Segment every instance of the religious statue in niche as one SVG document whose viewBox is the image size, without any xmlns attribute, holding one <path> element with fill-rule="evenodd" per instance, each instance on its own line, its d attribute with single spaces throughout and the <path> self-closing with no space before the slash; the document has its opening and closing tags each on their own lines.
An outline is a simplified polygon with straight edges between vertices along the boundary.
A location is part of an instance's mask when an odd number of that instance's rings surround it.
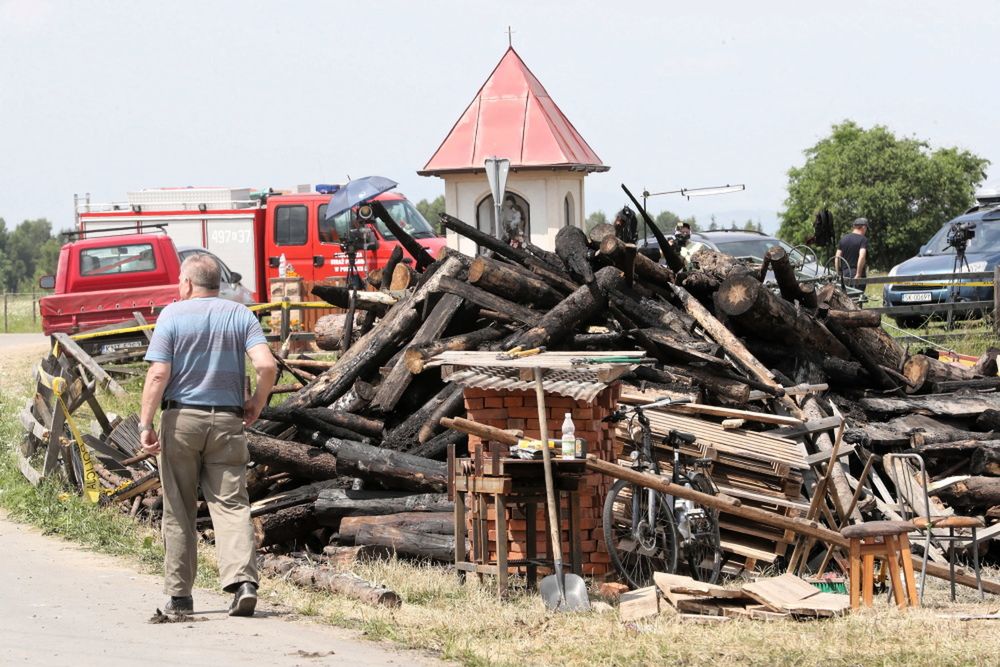
<svg viewBox="0 0 1000 667">
<path fill-rule="evenodd" d="M 525 246 L 528 227 L 527 215 L 524 210 L 515 200 L 514 196 L 507 194 L 501 207 L 501 231 L 504 241 L 512 247 L 521 248 Z"/>
</svg>

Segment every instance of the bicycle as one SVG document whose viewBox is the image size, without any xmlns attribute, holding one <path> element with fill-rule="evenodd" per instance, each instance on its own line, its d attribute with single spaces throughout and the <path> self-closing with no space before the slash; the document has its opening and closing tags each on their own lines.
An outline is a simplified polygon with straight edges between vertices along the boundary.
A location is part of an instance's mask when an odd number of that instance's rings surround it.
<svg viewBox="0 0 1000 667">
<path fill-rule="evenodd" d="M 621 576 L 634 588 L 651 585 L 654 571 L 685 574 L 699 581 L 714 583 L 718 580 L 723 563 L 720 542 L 718 511 L 710 508 L 623 480 L 618 480 L 611 488 L 603 507 L 603 530 L 611 561 Z M 661 474 L 653 453 L 653 436 L 649 420 L 643 410 L 673 404 L 689 402 L 665 399 L 629 409 L 621 407 L 603 420 L 609 422 L 620 422 L 628 419 L 638 423 L 642 434 L 641 443 L 631 454 L 633 469 L 657 475 Z M 679 449 L 681 444 L 692 444 L 697 440 L 692 434 L 671 430 L 663 440 L 673 451 L 671 482 L 713 495 L 719 493 L 708 472 L 712 460 L 697 458 L 691 471 L 682 463 Z"/>
</svg>

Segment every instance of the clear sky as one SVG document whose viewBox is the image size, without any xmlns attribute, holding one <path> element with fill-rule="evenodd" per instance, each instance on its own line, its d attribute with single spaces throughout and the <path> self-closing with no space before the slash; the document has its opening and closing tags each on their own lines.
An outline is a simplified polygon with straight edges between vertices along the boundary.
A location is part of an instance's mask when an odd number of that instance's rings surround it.
<svg viewBox="0 0 1000 667">
<path fill-rule="evenodd" d="M 650 209 L 667 208 L 706 222 L 714 212 L 721 223 L 753 217 L 772 230 L 784 199 L 787 168 L 803 162 L 802 152 L 843 119 L 878 125 L 943 146 L 965 147 L 993 161 L 988 181 L 1000 181 L 1000 129 L 998 125 L 1000 4 L 993 2 L 589 2 L 454 1 L 284 2 L 101 2 L 94 0 L 0 0 L 0 214 L 10 226 L 27 218 L 48 217 L 60 228 L 72 224 L 72 194 L 90 192 L 96 201 L 120 200 L 132 188 L 195 185 L 285 187 L 376 174 L 392 177 L 412 200 L 444 194 L 442 180 L 416 176 L 502 55 L 512 25 L 514 47 L 611 171 L 587 177 L 586 211 L 613 211 L 626 202 L 618 184 L 655 190 L 746 182 L 747 192 L 688 201 L 676 196 L 651 200 Z"/>
</svg>

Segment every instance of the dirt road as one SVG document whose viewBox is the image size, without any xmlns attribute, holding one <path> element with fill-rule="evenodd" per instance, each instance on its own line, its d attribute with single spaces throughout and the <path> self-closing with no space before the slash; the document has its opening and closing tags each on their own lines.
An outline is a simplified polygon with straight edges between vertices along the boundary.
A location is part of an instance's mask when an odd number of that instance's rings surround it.
<svg viewBox="0 0 1000 667">
<path fill-rule="evenodd" d="M 34 529 L 12 522 L 0 511 L 0 656 L 0 664 L 62 667 L 68 664 L 134 667 L 138 665 L 182 665 L 186 667 L 246 667 L 250 665 L 437 665 L 443 663 L 418 652 L 396 650 L 389 644 L 364 641 L 357 633 L 290 618 L 288 613 L 260 604 L 254 618 L 230 618 L 227 614 L 230 596 L 196 589 L 194 623 L 151 624 L 147 622 L 165 600 L 160 577 L 136 573 L 127 562 L 88 552 L 58 538 L 43 536 Z M 0 389 L 21 385 L 30 360 L 42 357 L 49 341 L 40 334 L 4 334 L 0 336 Z"/>
</svg>

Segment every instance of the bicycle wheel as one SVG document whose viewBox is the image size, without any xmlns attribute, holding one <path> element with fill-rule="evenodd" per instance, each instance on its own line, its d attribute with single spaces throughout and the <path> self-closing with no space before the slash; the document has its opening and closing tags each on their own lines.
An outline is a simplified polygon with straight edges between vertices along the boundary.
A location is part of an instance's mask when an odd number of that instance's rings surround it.
<svg viewBox="0 0 1000 667">
<path fill-rule="evenodd" d="M 620 480 L 614 484 L 605 501 L 603 511 L 603 530 L 611 561 L 618 573 L 634 588 L 647 586 L 653 583 L 653 572 L 673 573 L 676 569 L 678 555 L 677 536 L 668 496 L 659 492 L 651 492 L 655 503 L 654 522 L 650 522 L 650 492 L 642 487 Z"/>
<path fill-rule="evenodd" d="M 684 516 L 683 523 L 677 530 L 680 535 L 679 562 L 679 572 L 706 583 L 717 583 L 722 567 L 722 555 L 718 514 L 718 510 L 689 504 Z M 691 488 L 702 493 L 714 494 L 715 490 L 709 479 L 704 474 L 696 473 L 689 477 Z"/>
</svg>

